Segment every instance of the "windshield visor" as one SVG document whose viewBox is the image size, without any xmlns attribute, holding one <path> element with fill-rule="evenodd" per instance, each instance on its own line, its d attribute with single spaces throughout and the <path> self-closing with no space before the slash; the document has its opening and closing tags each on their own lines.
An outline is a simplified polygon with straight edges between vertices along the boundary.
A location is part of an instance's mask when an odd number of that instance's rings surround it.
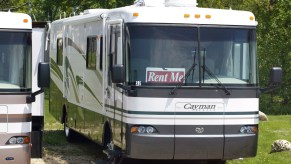
<svg viewBox="0 0 291 164">
<path fill-rule="evenodd" d="M 5 90 L 14 91 L 31 91 L 31 32 L 15 31 L 0 31 L 0 91 L 7 91 Z"/>
<path fill-rule="evenodd" d="M 222 84 L 233 85 L 253 85 L 257 84 L 256 70 L 255 31 L 251 29 L 225 28 L 194 27 L 188 26 L 142 25 L 137 25 L 129 24 L 126 29 L 127 33 L 126 38 L 127 69 L 128 78 L 128 84 L 133 85 L 137 84 L 146 85 L 177 85 L 177 83 L 182 83 L 185 85 L 209 85 L 218 82 L 207 74 L 203 68 L 207 67 L 212 73 Z"/>
</svg>

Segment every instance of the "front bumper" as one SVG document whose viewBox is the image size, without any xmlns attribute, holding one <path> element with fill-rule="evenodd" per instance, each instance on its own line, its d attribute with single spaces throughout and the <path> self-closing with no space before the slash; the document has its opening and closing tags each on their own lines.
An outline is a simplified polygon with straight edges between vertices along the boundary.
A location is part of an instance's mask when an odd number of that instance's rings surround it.
<svg viewBox="0 0 291 164">
<path fill-rule="evenodd" d="M 125 156 L 130 158 L 143 159 L 194 159 L 198 160 L 217 159 L 235 159 L 239 158 L 252 157 L 256 156 L 258 140 L 258 134 L 239 134 L 217 135 L 174 135 L 174 132 L 170 130 L 170 126 L 166 126 L 169 130 L 161 130 L 159 126 L 158 130 L 163 131 L 167 131 L 167 133 L 149 134 L 127 134 Z"/>
<path fill-rule="evenodd" d="M 29 164 L 30 162 L 31 151 L 31 147 L 30 144 L 26 144 L 22 145 L 10 145 L 0 146 L 0 163 L 3 164 L 19 163 L 20 164 Z"/>
</svg>

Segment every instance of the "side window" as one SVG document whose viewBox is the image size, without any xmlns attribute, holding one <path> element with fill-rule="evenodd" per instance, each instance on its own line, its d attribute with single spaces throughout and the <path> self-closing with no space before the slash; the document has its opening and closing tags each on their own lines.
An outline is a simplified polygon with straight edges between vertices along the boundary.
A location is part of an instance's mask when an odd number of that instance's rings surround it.
<svg viewBox="0 0 291 164">
<path fill-rule="evenodd" d="M 64 39 L 60 38 L 58 39 L 57 40 L 57 61 L 56 61 L 58 65 L 62 66 L 63 62 L 63 40 Z"/>
<path fill-rule="evenodd" d="M 103 37 L 102 35 L 99 39 L 99 52 L 98 50 L 100 59 L 99 62 L 99 68 L 102 72 L 103 66 Z"/>
<path fill-rule="evenodd" d="M 116 28 L 116 33 L 115 42 L 116 46 L 115 47 L 115 53 L 116 51 L 115 55 L 115 59 L 114 64 L 122 64 L 122 53 L 121 40 L 121 36 L 119 26 L 117 30 Z"/>
<path fill-rule="evenodd" d="M 109 54 L 107 54 L 108 56 L 108 71 L 109 69 L 108 74 L 108 85 L 112 86 L 110 85 L 112 85 L 111 76 L 111 71 L 115 54 L 115 33 L 114 26 L 110 26 L 110 33 L 109 48 Z"/>
<path fill-rule="evenodd" d="M 88 37 L 87 39 L 87 43 L 86 60 L 86 68 L 89 69 L 96 70 L 96 59 L 97 53 L 96 55 L 97 51 L 97 41 L 96 36 L 92 37 Z"/>
<path fill-rule="evenodd" d="M 113 65 L 118 64 L 122 64 L 122 49 L 121 44 L 122 46 L 122 41 L 120 27 L 119 25 L 111 25 L 109 29 L 110 31 L 110 40 L 108 50 L 109 50 L 108 59 L 108 85 L 110 85 L 112 84 L 111 79 L 111 70 Z"/>
</svg>

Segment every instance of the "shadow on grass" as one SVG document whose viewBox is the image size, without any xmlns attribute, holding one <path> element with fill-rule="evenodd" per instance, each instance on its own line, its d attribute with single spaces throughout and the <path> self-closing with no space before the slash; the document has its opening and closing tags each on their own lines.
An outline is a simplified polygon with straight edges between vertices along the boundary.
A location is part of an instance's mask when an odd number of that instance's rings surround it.
<svg viewBox="0 0 291 164">
<path fill-rule="evenodd" d="M 81 135 L 76 135 L 73 143 L 67 141 L 64 134 L 63 130 L 45 130 L 44 133 L 43 147 L 44 151 L 44 158 L 43 158 L 46 163 L 70 163 L 68 164 L 75 163 L 91 163 L 99 159 L 104 159 L 105 157 L 102 152 L 102 147 L 97 144 L 89 140 Z"/>
<path fill-rule="evenodd" d="M 44 133 L 44 158 L 43 158 L 46 163 L 71 164 L 108 164 L 108 161 L 106 161 L 106 156 L 102 152 L 102 147 L 99 145 L 78 134 L 75 134 L 73 142 L 68 142 L 65 137 L 63 130 L 45 130 Z M 142 160 L 128 159 L 124 159 L 122 164 L 137 164 L 135 163 L 142 164 L 191 164 L 195 163 L 202 164 L 208 163 L 204 161 L 182 160 Z"/>
</svg>

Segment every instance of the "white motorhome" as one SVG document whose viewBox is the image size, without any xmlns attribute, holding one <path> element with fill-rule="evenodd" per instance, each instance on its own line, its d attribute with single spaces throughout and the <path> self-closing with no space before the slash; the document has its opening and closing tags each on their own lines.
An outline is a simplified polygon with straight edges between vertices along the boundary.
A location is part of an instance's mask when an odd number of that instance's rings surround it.
<svg viewBox="0 0 291 164">
<path fill-rule="evenodd" d="M 256 24 L 255 17 L 251 12 L 243 11 L 200 8 L 196 6 L 196 1 L 188 0 L 145 0 L 137 1 L 134 5 L 115 9 L 93 9 L 84 11 L 81 15 L 62 19 L 52 22 L 50 37 L 50 62 L 51 68 L 50 103 L 50 112 L 63 123 L 66 136 L 69 140 L 76 131 L 103 145 L 107 154 L 115 157 L 119 156 L 140 159 L 188 159 L 223 160 L 245 157 L 252 157 L 256 155 L 258 139 L 258 128 L 259 96 L 262 89 L 259 88 L 256 49 Z M 280 82 L 281 68 L 273 68 L 270 83 L 268 90 L 274 87 Z"/>
<path fill-rule="evenodd" d="M 47 33 L 49 29 L 49 23 L 47 22 L 32 22 L 32 77 L 32 92 L 35 92 L 42 89 L 38 87 L 37 83 L 38 63 L 43 62 L 48 62 L 44 59 L 49 60 L 45 58 L 46 54 L 47 38 Z M 44 93 L 41 93 L 35 97 L 35 101 L 32 105 L 32 124 L 31 141 L 32 145 L 31 156 L 33 158 L 41 158 L 42 156 L 42 142 L 43 138 L 44 118 Z"/>
<path fill-rule="evenodd" d="M 0 12 L 0 67 L 0 163 L 30 163 L 31 151 L 32 110 L 34 110 L 31 103 L 35 101 L 35 96 L 43 91 L 42 87 L 49 85 L 49 65 L 36 63 L 32 64 L 32 38 L 32 22 L 30 16 L 26 14 L 6 12 Z M 34 92 L 32 90 L 32 86 L 34 82 L 38 84 L 41 89 Z M 38 80 L 38 81 L 32 81 L 32 75 L 39 73 Z M 36 72 L 32 72 L 33 69 Z"/>
</svg>

